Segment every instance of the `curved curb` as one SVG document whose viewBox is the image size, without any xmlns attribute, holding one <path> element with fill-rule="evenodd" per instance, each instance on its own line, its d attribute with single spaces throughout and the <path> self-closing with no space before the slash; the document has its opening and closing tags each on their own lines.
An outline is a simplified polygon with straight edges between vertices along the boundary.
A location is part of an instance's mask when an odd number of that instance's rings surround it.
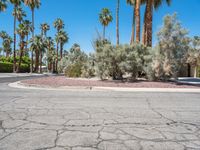
<svg viewBox="0 0 200 150">
<path fill-rule="evenodd" d="M 31 84 L 24 84 L 19 81 L 17 82 L 16 82 L 8 84 L 8 86 L 15 88 L 25 89 L 40 90 L 46 90 L 63 91 L 67 91 L 65 90 L 72 91 L 105 91 L 109 91 L 132 92 L 155 92 L 172 93 L 200 93 L 200 89 L 196 89 L 182 88 L 126 88 L 120 87 L 122 88 L 116 87 L 95 87 L 77 86 L 72 86 L 54 87 Z"/>
</svg>

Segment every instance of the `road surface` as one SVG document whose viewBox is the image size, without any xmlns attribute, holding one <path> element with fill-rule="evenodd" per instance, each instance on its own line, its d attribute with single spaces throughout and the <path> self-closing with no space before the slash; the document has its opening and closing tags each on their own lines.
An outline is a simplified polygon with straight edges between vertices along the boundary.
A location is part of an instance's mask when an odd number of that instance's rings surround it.
<svg viewBox="0 0 200 150">
<path fill-rule="evenodd" d="M 88 91 L 57 91 L 35 90 L 16 89 L 7 86 L 8 83 L 13 82 L 20 79 L 13 78 L 0 80 L 0 150 L 200 150 L 200 94 L 196 93 L 157 93 L 135 92 Z"/>
</svg>

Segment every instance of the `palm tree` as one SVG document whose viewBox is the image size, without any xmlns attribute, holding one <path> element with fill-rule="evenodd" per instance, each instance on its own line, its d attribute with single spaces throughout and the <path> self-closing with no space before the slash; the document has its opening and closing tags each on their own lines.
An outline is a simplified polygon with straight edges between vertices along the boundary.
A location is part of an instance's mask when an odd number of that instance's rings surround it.
<svg viewBox="0 0 200 150">
<path fill-rule="evenodd" d="M 55 47 L 54 49 L 54 41 L 51 37 L 47 37 L 45 41 L 45 43 L 47 51 L 47 65 L 48 71 L 51 70 L 52 70 L 52 72 L 54 71 L 51 69 L 55 68 L 53 67 L 54 65 L 53 66 L 54 63 L 53 62 L 52 55 L 54 51 Z"/>
<path fill-rule="evenodd" d="M 56 39 L 55 38 L 56 44 L 56 52 L 57 58 L 56 65 L 56 69 L 57 71 L 58 57 L 59 43 L 60 42 L 59 39 L 59 33 L 64 27 L 65 26 L 63 21 L 61 21 L 63 20 L 59 18 L 55 20 L 57 21 L 54 22 L 54 26 L 57 30 Z"/>
<path fill-rule="evenodd" d="M 68 42 L 69 38 L 67 33 L 65 31 L 61 30 L 60 32 L 59 30 L 58 36 L 58 40 L 60 44 L 60 59 L 62 59 L 63 54 L 63 50 L 64 44 Z"/>
<path fill-rule="evenodd" d="M 19 43 L 20 47 L 20 54 L 19 61 L 17 69 L 18 74 L 20 72 L 20 68 L 21 64 L 24 51 L 25 45 L 26 45 L 25 38 L 28 33 L 26 30 L 26 28 L 25 24 L 21 23 L 23 24 L 19 24 L 19 26 L 17 30 L 17 32 L 20 38 L 20 45 Z"/>
<path fill-rule="evenodd" d="M 26 5 L 31 9 L 32 13 L 32 37 L 34 40 L 34 32 L 35 28 L 34 25 L 35 27 L 34 23 L 35 9 L 39 9 L 40 5 L 41 5 L 40 0 L 24 0 L 25 5 Z M 33 50 L 31 53 L 31 74 L 33 71 Z M 37 61 L 39 57 L 37 54 L 36 54 L 37 59 L 36 57 Z M 40 62 L 36 62 L 34 63 L 38 63 Z M 37 70 L 37 69 L 38 68 L 34 69 Z"/>
<path fill-rule="evenodd" d="M 135 3 L 135 8 L 136 6 L 135 10 L 136 9 L 135 13 L 136 27 L 136 42 L 140 42 L 140 10 L 141 0 L 136 0 Z"/>
<path fill-rule="evenodd" d="M 13 56 L 14 57 L 13 66 L 13 72 L 16 72 L 16 26 L 17 16 L 14 16 L 14 39 L 13 37 L 14 41 Z M 18 7 L 20 6 L 22 1 L 20 0 L 9 0 L 12 5 L 13 3 L 14 7 L 14 14 L 16 14 L 17 8 Z"/>
<path fill-rule="evenodd" d="M 103 29 L 103 39 L 105 39 L 105 34 L 106 26 L 108 26 L 111 21 L 112 23 L 113 18 L 111 13 L 109 9 L 107 8 L 103 8 L 100 14 L 99 13 L 99 18 L 101 25 L 102 23 Z"/>
<path fill-rule="evenodd" d="M 47 30 L 48 32 L 50 30 L 50 26 L 46 23 L 42 24 L 41 24 L 40 28 L 41 30 L 41 34 L 43 37 L 44 35 L 46 39 L 47 34 Z"/>
<path fill-rule="evenodd" d="M 26 38 L 26 48 L 25 48 L 28 53 L 28 47 L 29 39 L 29 35 L 32 30 L 32 23 L 28 20 L 24 20 L 23 23 L 25 25 L 27 33 Z"/>
<path fill-rule="evenodd" d="M 171 0 L 143 0 L 140 2 L 145 3 L 146 3 L 145 14 L 143 34 L 143 43 L 146 45 L 151 47 L 152 45 L 152 26 L 153 16 L 153 12 L 154 8 L 156 10 L 161 6 L 164 1 L 169 5 L 171 4 Z"/>
<path fill-rule="evenodd" d="M 116 30 L 117 36 L 116 34 L 117 41 L 117 45 L 119 45 L 119 14 L 120 4 L 120 0 L 117 0 L 117 4 L 116 13 Z"/>
<path fill-rule="evenodd" d="M 13 16 L 16 17 L 17 21 L 19 21 L 20 25 L 21 23 L 22 22 L 24 17 L 26 17 L 26 13 L 25 12 L 22 8 L 18 6 L 18 8 L 17 6 L 13 12 Z"/>
<path fill-rule="evenodd" d="M 2 50 L 6 53 L 6 57 L 8 58 L 12 50 L 11 45 L 13 42 L 12 38 L 4 31 L 1 31 L 0 34 L 0 36 L 2 39 L 3 40 L 2 45 L 3 46 Z"/>
<path fill-rule="evenodd" d="M 41 36 L 39 35 L 35 36 L 33 37 L 35 38 L 31 38 L 30 43 L 30 49 L 38 55 L 39 55 L 39 51 L 44 48 L 44 44 Z M 38 72 L 39 70 L 39 60 L 40 62 L 40 67 L 42 63 L 40 58 L 40 61 L 38 56 L 37 58 L 36 56 L 35 68 L 36 70 L 34 71 Z"/>
<path fill-rule="evenodd" d="M 135 5 L 136 1 L 134 0 L 126 0 L 127 2 L 127 4 L 131 5 L 133 8 L 133 15 L 132 26 L 132 30 L 130 44 L 132 45 L 134 43 L 135 37 L 135 17 L 136 11 L 135 7 L 136 9 Z"/>
<path fill-rule="evenodd" d="M 6 10 L 7 6 L 7 0 L 0 0 L 0 12 L 2 12 Z"/>
</svg>

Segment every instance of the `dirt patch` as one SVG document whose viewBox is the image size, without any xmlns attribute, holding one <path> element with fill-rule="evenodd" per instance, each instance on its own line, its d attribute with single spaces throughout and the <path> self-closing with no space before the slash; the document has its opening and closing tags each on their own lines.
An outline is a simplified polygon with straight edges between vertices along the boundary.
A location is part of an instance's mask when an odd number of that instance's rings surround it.
<svg viewBox="0 0 200 150">
<path fill-rule="evenodd" d="M 199 86 L 185 85 L 183 84 L 181 85 L 174 82 L 159 82 L 141 81 L 130 82 L 116 81 L 112 81 L 106 80 L 106 81 L 87 79 L 70 79 L 63 76 L 58 76 L 54 77 L 46 77 L 28 80 L 20 81 L 25 84 L 34 85 L 54 87 L 72 86 L 87 87 L 115 87 L 134 88 L 200 88 Z"/>
</svg>

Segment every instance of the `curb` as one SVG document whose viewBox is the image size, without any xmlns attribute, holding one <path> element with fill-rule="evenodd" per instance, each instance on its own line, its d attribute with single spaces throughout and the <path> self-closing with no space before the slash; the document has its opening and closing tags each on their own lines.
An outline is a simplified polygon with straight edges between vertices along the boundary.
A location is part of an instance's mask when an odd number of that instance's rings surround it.
<svg viewBox="0 0 200 150">
<path fill-rule="evenodd" d="M 16 82 L 8 84 L 8 86 L 15 88 L 26 89 L 43 90 L 63 91 L 83 91 L 109 91 L 118 92 L 116 91 L 123 92 L 155 92 L 172 93 L 200 93 L 200 89 L 181 88 L 126 88 L 120 87 L 122 88 L 116 87 L 97 87 L 79 86 L 72 86 L 54 87 L 46 86 L 31 84 L 24 84 L 19 81 L 17 82 Z"/>
</svg>

